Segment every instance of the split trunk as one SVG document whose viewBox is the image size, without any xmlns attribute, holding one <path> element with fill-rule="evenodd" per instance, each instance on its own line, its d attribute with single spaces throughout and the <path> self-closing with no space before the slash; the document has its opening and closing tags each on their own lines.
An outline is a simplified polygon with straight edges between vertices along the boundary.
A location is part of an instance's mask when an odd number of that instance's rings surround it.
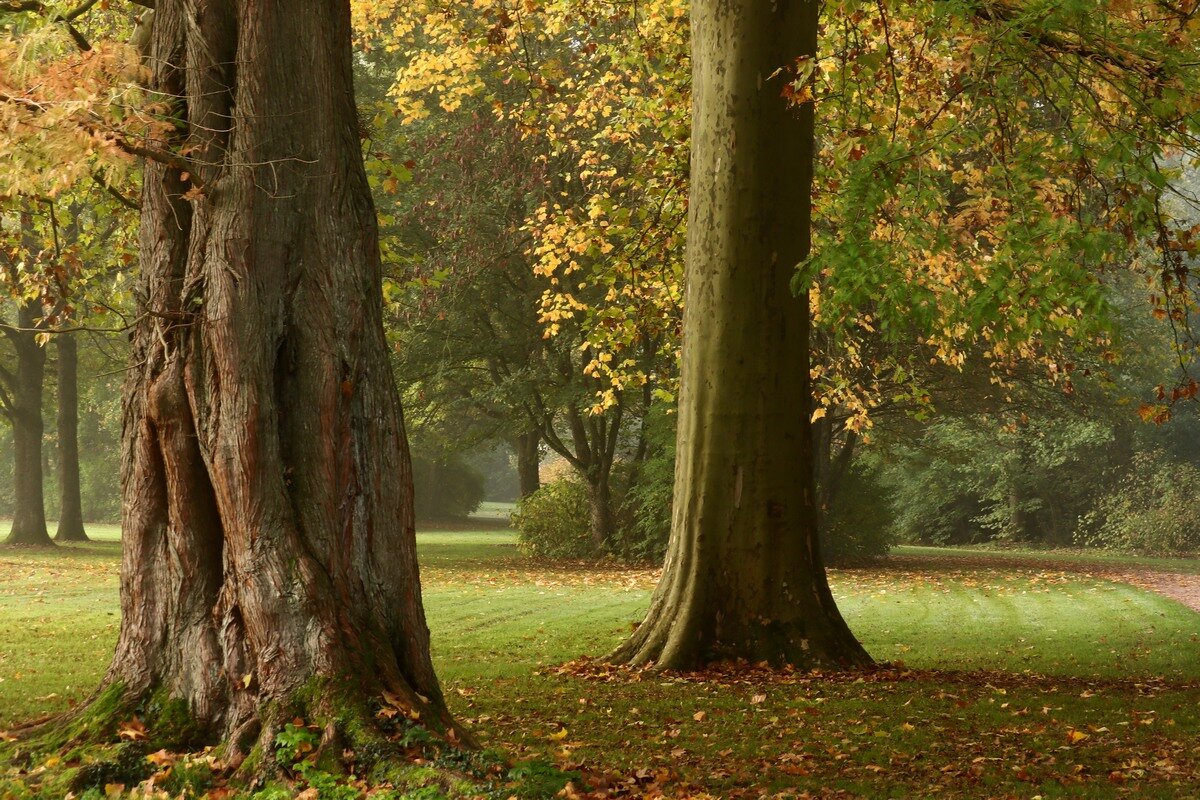
<svg viewBox="0 0 1200 800">
<path fill-rule="evenodd" d="M 197 0 L 157 4 L 148 59 L 153 90 L 177 101 L 180 126 L 158 147 L 188 154 L 188 169 L 148 161 L 142 198 L 140 303 L 124 406 L 122 622 L 116 653 L 105 681 L 133 700 L 161 694 L 184 703 L 208 739 L 228 743 L 227 758 L 236 762 L 258 743 L 270 748 L 278 725 L 294 716 L 336 718 L 339 703 L 366 715 L 385 692 L 435 726 L 450 724 L 430 660 L 415 548 L 411 470 L 399 401 L 383 336 L 376 218 L 365 174 L 352 82 L 349 0 L 280 3 Z"/>
</svg>

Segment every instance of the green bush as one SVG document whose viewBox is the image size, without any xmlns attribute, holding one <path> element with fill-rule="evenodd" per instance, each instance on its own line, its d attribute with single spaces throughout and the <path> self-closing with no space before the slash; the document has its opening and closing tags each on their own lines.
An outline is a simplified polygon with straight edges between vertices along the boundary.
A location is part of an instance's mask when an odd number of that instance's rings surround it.
<svg viewBox="0 0 1200 800">
<path fill-rule="evenodd" d="M 464 519 L 478 508 L 485 496 L 485 479 L 478 471 L 470 467 L 460 457 L 452 456 L 437 461 L 414 453 L 413 464 L 415 507 L 417 518 L 424 520 L 443 520 Z"/>
<path fill-rule="evenodd" d="M 861 459 L 854 462 L 847 471 L 837 499 L 823 521 L 820 532 L 822 554 L 828 563 L 850 563 L 885 556 L 895 542 L 892 512 L 886 489 L 880 481 L 878 471 L 863 464 Z"/>
<path fill-rule="evenodd" d="M 1200 491 L 1200 467 L 1173 460 L 1164 452 L 1154 451 L 1137 455 L 1132 466 L 1113 492 L 1101 500 L 1095 509 L 1081 518 L 1075 536 L 1076 543 L 1086 546 L 1153 555 L 1174 555 L 1200 551 L 1200 504 L 1195 503 Z"/>
<path fill-rule="evenodd" d="M 573 477 L 564 477 L 547 484 L 518 502 L 510 520 L 519 533 L 519 544 L 523 551 L 532 556 L 551 559 L 584 557 L 593 554 L 589 533 L 590 510 L 587 486 Z"/>
</svg>

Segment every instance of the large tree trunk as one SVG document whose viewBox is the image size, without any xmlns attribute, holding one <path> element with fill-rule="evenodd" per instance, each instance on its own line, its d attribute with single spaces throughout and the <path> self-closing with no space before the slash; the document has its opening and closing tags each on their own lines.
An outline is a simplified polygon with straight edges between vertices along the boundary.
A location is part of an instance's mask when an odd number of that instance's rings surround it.
<svg viewBox="0 0 1200 800">
<path fill-rule="evenodd" d="M 540 488 L 540 433 L 535 430 L 516 437 L 513 443 L 518 475 L 520 497 L 525 498 Z"/>
<path fill-rule="evenodd" d="M 83 522 L 82 509 L 78 439 L 78 363 L 77 342 L 74 333 L 61 333 L 54 336 L 58 357 L 57 370 L 58 388 L 57 429 L 58 451 L 58 473 L 60 493 L 60 509 L 58 525 L 55 537 L 55 541 L 88 541 Z"/>
<path fill-rule="evenodd" d="M 43 393 L 46 354 L 44 348 L 37 342 L 35 329 L 38 325 L 40 309 L 35 302 L 25 302 L 18 309 L 17 326 L 6 331 L 18 356 L 14 383 L 10 388 L 14 451 L 14 508 L 13 523 L 5 543 L 25 545 L 53 545 L 48 532 L 44 507 L 43 448 L 44 425 L 42 413 Z"/>
<path fill-rule="evenodd" d="M 269 753 L 277 726 L 296 715 L 331 721 L 325 732 L 336 754 L 337 721 L 370 714 L 385 692 L 435 727 L 450 724 L 432 667 L 416 559 L 411 465 L 383 333 L 376 217 L 364 172 L 351 75 L 350 17 L 348 0 L 279 3 L 197 0 L 158 3 L 148 61 L 153 90 L 183 99 L 179 111 L 186 122 L 165 146 L 187 145 L 191 176 L 157 162 L 147 162 L 142 204 L 140 301 L 124 411 L 121 630 L 105 683 L 134 700 L 160 693 L 184 702 L 209 739 L 228 742 L 227 757 L 235 763 L 258 742 Z"/>
<path fill-rule="evenodd" d="M 617 660 L 674 669 L 694 668 L 712 660 L 738 657 L 804 666 L 863 664 L 870 660 L 842 619 L 829 590 L 818 545 L 811 443 L 807 295 L 794 296 L 789 283 L 808 251 L 814 134 L 812 104 L 796 109 L 783 96 L 798 58 L 815 56 L 818 4 L 813 0 L 699 0 L 692 5 L 694 97 L 685 315 L 672 532 L 664 574 L 643 624 L 613 656 Z"/>
</svg>

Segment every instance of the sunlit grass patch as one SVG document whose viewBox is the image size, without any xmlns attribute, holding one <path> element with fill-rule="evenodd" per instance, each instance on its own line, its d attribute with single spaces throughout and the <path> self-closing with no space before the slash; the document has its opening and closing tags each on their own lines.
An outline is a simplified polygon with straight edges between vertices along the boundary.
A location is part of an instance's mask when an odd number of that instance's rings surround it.
<svg viewBox="0 0 1200 800">
<path fill-rule="evenodd" d="M 758 670 L 697 676 L 584 676 L 555 668 L 582 655 L 602 656 L 626 636 L 646 609 L 657 572 L 613 565 L 539 564 L 523 559 L 509 530 L 419 533 L 425 601 L 438 671 L 454 712 L 475 727 L 485 742 L 519 755 L 545 757 L 565 767 L 624 771 L 666 781 L 680 797 L 701 788 L 717 796 L 757 796 L 756 791 L 842 790 L 868 797 L 969 796 L 1187 797 L 1200 778 L 1200 615 L 1141 589 L 1060 569 L 938 560 L 925 569 L 911 559 L 832 573 L 833 589 L 851 625 L 877 660 L 904 664 L 877 675 L 779 675 Z M 118 548 L 112 541 L 55 550 L 0 550 L 0 726 L 58 709 L 87 695 L 101 677 L 116 637 Z"/>
</svg>

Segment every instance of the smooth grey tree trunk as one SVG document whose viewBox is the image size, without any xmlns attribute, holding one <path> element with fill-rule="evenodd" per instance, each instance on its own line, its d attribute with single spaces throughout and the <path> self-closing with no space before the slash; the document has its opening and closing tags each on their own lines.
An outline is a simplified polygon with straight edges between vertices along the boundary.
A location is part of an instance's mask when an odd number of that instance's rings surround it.
<svg viewBox="0 0 1200 800">
<path fill-rule="evenodd" d="M 693 118 L 685 313 L 672 530 L 664 573 L 644 622 L 612 658 L 621 661 L 674 669 L 694 668 L 714 660 L 736 658 L 809 667 L 863 665 L 871 660 L 841 618 L 828 586 L 818 544 L 810 423 L 808 297 L 792 292 L 791 281 L 808 252 L 814 140 L 813 105 L 794 107 L 783 95 L 799 58 L 815 58 L 818 3 L 814 0 L 698 0 L 692 4 Z"/>
<path fill-rule="evenodd" d="M 17 357 L 14 379 L 9 387 L 12 407 L 9 416 L 13 429 L 14 483 L 14 512 L 12 526 L 6 544 L 48 546 L 54 544 L 48 533 L 44 503 L 43 454 L 44 422 L 42 412 L 46 355 L 44 348 L 38 343 L 36 329 L 39 323 L 40 309 L 34 301 L 19 305 L 16 326 L 3 330 L 11 341 Z"/>
<path fill-rule="evenodd" d="M 58 472 L 60 495 L 60 509 L 55 541 L 88 541 L 82 517 L 78 432 L 78 358 L 77 343 L 74 332 L 56 333 L 54 340 L 57 352 L 57 401 Z"/>
<path fill-rule="evenodd" d="M 535 430 L 516 437 L 513 443 L 517 467 L 520 497 L 526 497 L 540 488 L 540 433 Z"/>
</svg>

